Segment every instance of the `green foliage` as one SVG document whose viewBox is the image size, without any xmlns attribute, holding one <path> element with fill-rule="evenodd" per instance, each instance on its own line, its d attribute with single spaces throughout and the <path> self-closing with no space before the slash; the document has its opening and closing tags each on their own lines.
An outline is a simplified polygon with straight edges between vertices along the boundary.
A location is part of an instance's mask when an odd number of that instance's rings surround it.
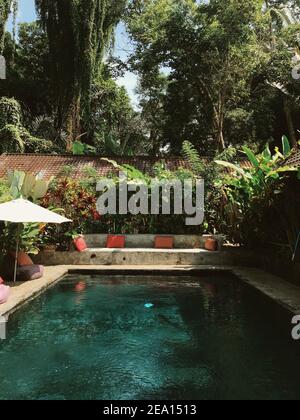
<svg viewBox="0 0 300 420">
<path fill-rule="evenodd" d="M 137 112 L 133 110 L 128 94 L 124 87 L 119 87 L 116 82 L 112 79 L 108 68 L 104 67 L 101 77 L 93 84 L 91 104 L 91 112 L 88 117 L 88 137 L 94 138 L 94 143 L 97 154 L 107 156 L 123 155 L 128 156 L 136 154 L 145 154 L 147 151 L 147 141 L 141 119 Z"/>
<path fill-rule="evenodd" d="M 20 171 L 9 171 L 6 180 L 0 180 L 0 203 L 5 202 L 22 197 L 25 199 L 30 199 L 37 202 L 44 197 L 47 192 L 50 181 L 46 181 L 39 178 L 38 176 Z M 36 223 L 19 224 L 5 223 L 5 227 L 0 234 L 1 246 L 1 250 L 2 254 L 14 250 L 18 240 L 21 249 L 30 254 L 37 254 L 39 250 L 41 230 L 41 226 Z"/>
<path fill-rule="evenodd" d="M 8 19 L 12 4 L 14 3 L 14 5 L 16 4 L 16 0 L 0 0 L 0 54 L 2 54 L 3 50 L 5 34 L 5 27 Z"/>
<path fill-rule="evenodd" d="M 7 73 L 9 76 L 6 81 L 0 84 L 1 91 L 1 95 L 8 97 L 15 98 L 22 104 L 22 108 L 27 110 L 28 115 L 23 116 L 25 117 L 23 123 L 30 132 L 32 120 L 42 115 L 52 116 L 54 109 L 54 105 L 51 99 L 52 95 L 50 83 L 50 73 L 49 75 L 50 62 L 49 51 L 46 33 L 38 22 L 31 23 L 21 23 L 18 27 L 18 37 L 16 43 L 8 32 L 6 36 L 4 55 L 6 59 L 7 67 Z M 44 137 L 50 140 L 56 137 L 51 134 L 50 138 L 39 134 L 38 137 Z"/>
<path fill-rule="evenodd" d="M 96 203 L 95 184 L 92 189 L 91 185 L 85 186 L 85 182 L 66 177 L 62 177 L 53 180 L 50 185 L 49 190 L 42 201 L 44 207 L 49 208 L 62 208 L 64 212 L 74 222 L 61 226 L 47 226 L 43 231 L 41 242 L 55 245 L 68 247 L 70 242 L 70 238 L 79 234 L 88 233 L 90 229 L 97 221 L 99 224 L 99 215 L 96 209 Z"/>
<path fill-rule="evenodd" d="M 122 172 L 127 175 L 127 177 L 130 181 L 134 181 L 143 182 L 143 183 L 148 185 L 150 182 L 150 177 L 146 175 L 141 171 L 134 167 L 130 165 L 124 164 L 126 165 L 119 165 L 116 161 L 105 158 L 102 158 L 102 160 L 107 162 L 109 163 L 116 169 L 120 172 Z"/>
<path fill-rule="evenodd" d="M 285 157 L 289 156 L 291 152 L 291 148 L 290 143 L 287 137 L 285 136 L 283 136 L 282 140 L 283 150 L 283 154 Z"/>
<path fill-rule="evenodd" d="M 183 144 L 183 155 L 190 165 L 194 173 L 197 175 L 203 174 L 204 170 L 204 165 L 203 160 L 199 155 L 198 151 L 195 148 L 190 142 L 186 141 Z"/>
<path fill-rule="evenodd" d="M 70 165 L 66 165 L 64 166 L 63 166 L 58 174 L 57 178 L 71 178 L 74 173 L 76 169 L 74 166 Z"/>
<path fill-rule="evenodd" d="M 26 129 L 22 129 L 22 135 L 24 139 L 25 149 L 27 153 L 47 154 L 51 154 L 54 152 L 58 152 L 62 150 L 60 148 L 55 146 L 52 141 L 41 138 L 36 137 L 31 135 Z"/>
<path fill-rule="evenodd" d="M 52 93 L 57 91 L 57 86 L 53 86 L 53 71 L 50 71 L 54 62 L 50 54 L 47 34 L 39 22 L 19 24 L 18 41 L 16 44 L 7 33 L 5 54 L 8 67 L 9 79 L 1 85 L 1 94 L 18 99 L 25 111 L 22 117 L 23 125 L 34 138 L 47 140 L 45 148 L 32 139 L 33 146 L 38 148 L 36 152 L 52 153 L 65 153 L 68 144 L 69 152 L 73 152 L 70 143 L 79 140 L 83 143 L 95 146 L 94 150 L 89 148 L 79 153 L 110 155 L 131 155 L 138 150 L 140 154 L 146 154 L 148 144 L 145 131 L 138 113 L 133 110 L 129 97 L 125 89 L 117 85 L 116 81 L 112 79 L 111 69 L 108 64 L 101 65 L 98 74 L 93 77 L 92 84 L 87 95 L 83 94 L 82 98 L 83 106 L 81 106 L 82 112 L 78 109 L 81 130 L 70 140 L 70 134 L 67 130 L 67 115 L 57 116 L 59 98 Z M 83 96 L 87 97 L 84 101 Z"/>
<path fill-rule="evenodd" d="M 168 82 L 160 92 L 161 98 L 161 111 L 164 115 L 160 128 L 169 141 L 172 151 L 178 152 L 181 148 L 184 137 L 191 139 L 192 143 L 202 146 L 202 150 L 208 149 L 214 153 L 216 149 L 223 150 L 234 138 L 242 142 L 251 139 L 254 128 L 253 114 L 251 108 L 251 91 L 256 68 L 267 60 L 259 44 L 254 30 L 262 25 L 260 13 L 261 1 L 218 0 L 206 3 L 187 0 L 180 1 L 166 0 L 154 0 L 143 4 L 135 1 L 131 2 L 129 10 L 128 25 L 132 37 L 137 44 L 137 48 L 130 60 L 133 69 L 138 70 L 142 80 L 141 86 L 148 86 L 160 77 L 159 68 L 166 65 L 169 72 Z M 235 126 L 231 125 L 232 118 L 239 119 L 239 132 L 235 131 Z M 143 102 L 144 109 L 154 98 L 150 97 Z M 187 51 L 190 59 L 186 60 Z"/>
<path fill-rule="evenodd" d="M 300 128 L 297 116 L 299 109 L 299 83 L 292 80 L 292 56 L 297 50 L 297 38 L 300 32 L 298 6 L 286 1 L 262 1 L 216 0 L 208 2 L 197 2 L 190 0 L 151 0 L 146 2 L 133 0 L 128 5 L 127 23 L 130 34 L 136 46 L 127 63 L 141 77 L 140 88 L 142 113 L 150 133 L 150 139 L 156 152 L 167 145 L 172 153 L 180 152 L 184 140 L 188 138 L 202 154 L 212 155 L 230 145 L 239 148 L 246 143 L 258 143 L 260 147 L 274 139 L 279 144 L 283 132 L 289 131 L 293 146 L 295 141 L 290 134 Z M 288 104 L 283 108 L 283 95 L 288 94 Z M 164 67 L 165 83 L 160 84 Z"/>
<path fill-rule="evenodd" d="M 11 98 L 2 97 L 0 100 L 0 153 L 50 153 L 56 150 L 56 149 L 51 141 L 39 138 L 32 135 L 29 132 L 23 125 L 22 111 L 19 102 Z"/>
<path fill-rule="evenodd" d="M 13 170 L 15 171 L 9 171 L 7 176 L 10 187 L 10 194 L 14 200 L 21 197 L 25 199 L 31 199 L 36 202 L 45 196 L 47 192 L 49 185 L 51 181 L 47 181 L 42 179 L 37 175 L 35 175 L 21 171 Z"/>
<path fill-rule="evenodd" d="M 246 146 L 243 150 L 251 165 L 243 167 L 239 164 L 235 164 L 224 161 L 216 160 L 216 163 L 230 170 L 229 174 L 217 180 L 216 184 L 219 189 L 223 191 L 226 201 L 224 205 L 225 211 L 225 217 L 228 221 L 227 227 L 232 239 L 235 241 L 247 244 L 253 244 L 256 240 L 272 241 L 267 237 L 268 227 L 268 223 L 264 216 L 270 213 L 270 209 L 274 210 L 277 220 L 280 213 L 276 208 L 278 196 L 284 195 L 285 181 L 290 173 L 298 173 L 298 168 L 286 165 L 285 162 L 291 153 L 291 149 L 287 137 L 283 137 L 283 148 L 282 153 L 277 147 L 273 156 L 268 146 L 261 154 L 256 155 Z M 283 230 L 288 228 L 288 220 L 285 220 Z"/>
<path fill-rule="evenodd" d="M 253 167 L 244 169 L 240 166 L 227 162 L 216 160 L 216 163 L 230 169 L 240 175 L 243 185 L 251 190 L 256 188 L 263 191 L 265 187 L 268 187 L 268 181 L 272 184 L 271 179 L 278 180 L 285 172 L 297 172 L 299 168 L 284 165 L 285 159 L 290 155 L 291 151 L 290 145 L 287 137 L 283 137 L 283 149 L 282 154 L 277 147 L 275 153 L 272 157 L 268 146 L 261 154 L 257 156 L 248 148 L 244 146 L 243 150 L 252 166 Z"/>
<path fill-rule="evenodd" d="M 52 70 L 51 78 L 55 95 L 55 101 L 57 108 L 57 117 L 59 125 L 67 131 L 68 137 L 68 146 L 70 150 L 72 142 L 81 134 L 79 127 L 82 114 L 84 122 L 88 120 L 90 109 L 90 98 L 92 83 L 100 74 L 105 48 L 109 45 L 113 31 L 125 4 L 124 0 L 113 1 L 109 0 L 94 0 L 87 3 L 86 0 L 72 0 L 65 2 L 61 8 L 61 0 L 36 0 L 37 9 L 48 36 Z"/>
<path fill-rule="evenodd" d="M 19 102 L 12 98 L 2 97 L 0 99 L 0 129 L 2 129 L 7 125 L 12 125 L 18 127 L 22 126 L 22 116 L 21 107 L 19 103 Z"/>
<path fill-rule="evenodd" d="M 21 136 L 20 129 L 20 128 L 13 125 L 8 124 L 3 127 L 0 131 L 0 153 L 24 153 L 25 149 L 25 146 L 24 141 Z"/>
<path fill-rule="evenodd" d="M 84 144 L 80 141 L 75 141 L 72 145 L 72 151 L 74 155 L 82 155 L 86 154 L 86 145 Z"/>
<path fill-rule="evenodd" d="M 0 179 L 0 204 L 4 203 L 10 200 L 11 198 L 10 192 L 9 189 L 10 189 L 9 184 L 7 180 L 8 179 Z"/>
</svg>

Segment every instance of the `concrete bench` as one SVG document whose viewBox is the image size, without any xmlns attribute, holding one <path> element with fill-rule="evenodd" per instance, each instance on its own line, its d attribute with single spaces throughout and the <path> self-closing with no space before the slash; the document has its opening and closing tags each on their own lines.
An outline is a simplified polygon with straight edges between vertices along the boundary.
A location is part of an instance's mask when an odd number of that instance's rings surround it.
<svg viewBox="0 0 300 420">
<path fill-rule="evenodd" d="M 221 236 L 217 237 L 219 248 L 219 252 L 210 252 L 203 249 L 207 237 L 186 235 L 170 235 L 174 237 L 175 249 L 155 249 L 153 248 L 156 235 L 126 235 L 126 248 L 122 249 L 106 249 L 106 243 L 107 235 L 85 235 L 85 239 L 88 246 L 88 249 L 80 253 L 74 250 L 70 252 L 61 252 L 53 251 L 40 253 L 36 260 L 37 262 L 48 266 L 53 265 L 193 265 L 225 263 L 227 261 L 220 260 L 222 253 L 223 238 Z"/>
</svg>

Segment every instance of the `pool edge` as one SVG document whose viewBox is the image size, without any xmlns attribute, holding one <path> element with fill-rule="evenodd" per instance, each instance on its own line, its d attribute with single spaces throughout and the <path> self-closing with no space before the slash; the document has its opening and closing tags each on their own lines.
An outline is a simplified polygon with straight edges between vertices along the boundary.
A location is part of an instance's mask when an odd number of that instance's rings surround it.
<svg viewBox="0 0 300 420">
<path fill-rule="evenodd" d="M 25 283 L 12 287 L 11 296 L 8 303 L 0 306 L 0 316 L 8 318 L 13 313 L 43 293 L 58 282 L 68 274 L 87 274 L 98 273 L 104 275 L 134 275 L 138 273 L 145 275 L 167 274 L 168 275 L 195 275 L 206 272 L 215 272 L 230 273 L 237 277 L 243 282 L 249 285 L 277 303 L 292 314 L 300 314 L 300 287 L 299 287 L 271 274 L 257 268 L 228 266 L 214 266 L 206 265 L 204 266 L 131 266 L 126 267 L 122 266 L 54 266 L 45 268 L 45 275 L 43 279 Z"/>
</svg>

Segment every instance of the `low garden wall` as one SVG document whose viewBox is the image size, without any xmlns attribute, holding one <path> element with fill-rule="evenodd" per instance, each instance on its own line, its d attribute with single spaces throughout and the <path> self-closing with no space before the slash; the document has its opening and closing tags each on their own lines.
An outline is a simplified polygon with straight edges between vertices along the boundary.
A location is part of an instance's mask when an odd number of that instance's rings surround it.
<svg viewBox="0 0 300 420">
<path fill-rule="evenodd" d="M 158 235 L 161 236 L 172 236 L 174 239 L 174 249 L 205 249 L 205 242 L 207 239 L 212 237 L 216 239 L 218 243 L 218 250 L 221 250 L 223 245 L 223 235 Z M 157 235 L 149 234 L 130 234 L 126 236 L 126 249 L 135 248 L 135 249 L 142 248 L 154 248 L 155 239 Z M 90 235 L 84 235 L 85 240 L 89 248 L 106 248 L 107 234 L 92 234 Z"/>
</svg>

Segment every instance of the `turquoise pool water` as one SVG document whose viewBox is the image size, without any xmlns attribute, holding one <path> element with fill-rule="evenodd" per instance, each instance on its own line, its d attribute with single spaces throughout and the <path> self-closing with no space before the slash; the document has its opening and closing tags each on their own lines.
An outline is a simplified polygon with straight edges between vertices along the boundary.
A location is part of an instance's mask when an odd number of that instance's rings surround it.
<svg viewBox="0 0 300 420">
<path fill-rule="evenodd" d="M 244 286 L 235 278 L 225 278 L 213 273 L 208 276 L 190 277 L 165 277 L 161 278 L 112 276 L 108 277 L 72 275 L 12 316 L 9 322 L 7 340 L 0 343 L 0 399 L 182 399 L 300 399 L 300 369 L 299 365 L 300 345 L 290 339 L 290 318 L 278 308 Z"/>
</svg>

